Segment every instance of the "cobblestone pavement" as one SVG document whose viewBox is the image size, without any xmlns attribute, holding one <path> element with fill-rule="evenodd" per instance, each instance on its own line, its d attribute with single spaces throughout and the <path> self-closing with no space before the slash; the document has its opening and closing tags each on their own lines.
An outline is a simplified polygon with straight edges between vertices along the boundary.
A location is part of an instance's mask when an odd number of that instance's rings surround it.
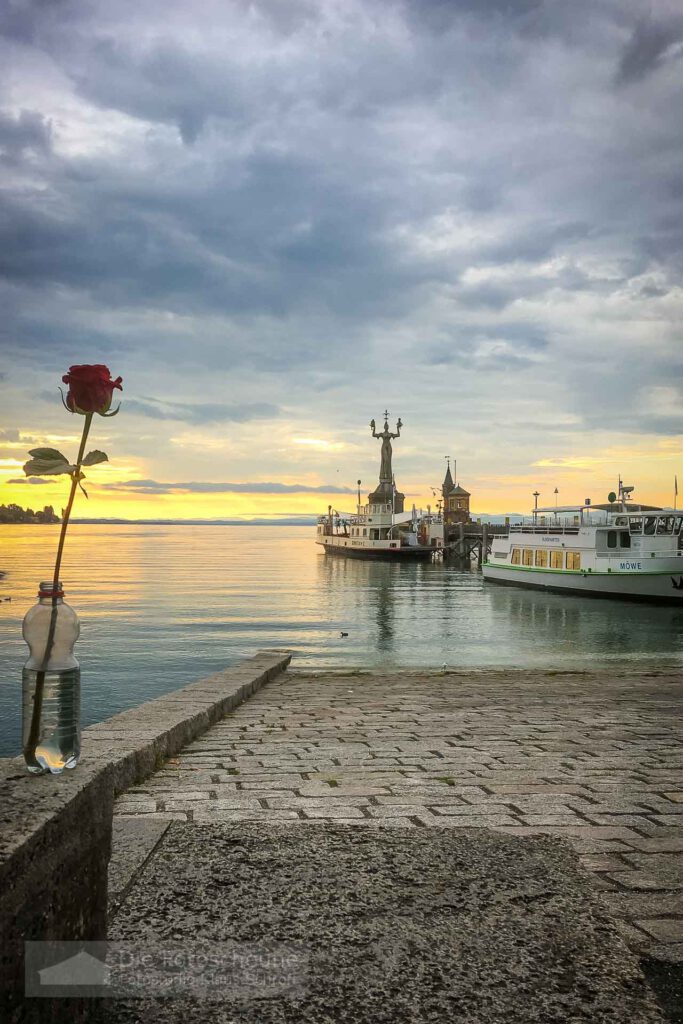
<svg viewBox="0 0 683 1024">
<path fill-rule="evenodd" d="M 331 820 L 407 828 L 484 826 L 520 836 L 543 832 L 565 837 L 574 845 L 633 949 L 672 961 L 683 961 L 683 754 L 681 748 L 681 676 L 673 674 L 550 673 L 538 671 L 445 673 L 403 671 L 347 674 L 288 672 L 271 682 L 143 784 L 124 793 L 116 803 L 115 815 L 202 822 Z"/>
</svg>

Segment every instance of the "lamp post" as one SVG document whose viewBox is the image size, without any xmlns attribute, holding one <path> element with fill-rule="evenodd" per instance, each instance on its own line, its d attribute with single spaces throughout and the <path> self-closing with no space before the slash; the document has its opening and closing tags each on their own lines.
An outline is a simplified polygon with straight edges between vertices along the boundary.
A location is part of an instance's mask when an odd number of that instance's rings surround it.
<svg viewBox="0 0 683 1024">
<path fill-rule="evenodd" d="M 540 495 L 540 492 L 534 490 L 533 495 L 535 504 L 534 505 L 534 514 L 533 512 L 534 526 L 537 522 L 538 506 L 538 499 Z"/>
</svg>

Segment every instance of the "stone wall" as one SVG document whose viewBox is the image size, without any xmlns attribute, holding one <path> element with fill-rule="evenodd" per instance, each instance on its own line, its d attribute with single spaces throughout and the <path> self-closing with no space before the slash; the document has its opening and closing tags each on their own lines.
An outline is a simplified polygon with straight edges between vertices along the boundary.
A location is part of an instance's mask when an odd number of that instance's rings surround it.
<svg viewBox="0 0 683 1024">
<path fill-rule="evenodd" d="M 26 1021 L 58 1023 L 84 1020 L 89 1009 L 98 1009 L 92 1001 L 24 999 L 24 941 L 93 941 L 106 938 L 107 872 L 111 843 L 113 797 L 129 786 L 140 781 L 288 665 L 291 655 L 284 652 L 263 652 L 237 665 L 83 731 L 82 759 L 77 768 L 58 777 L 28 775 L 21 759 L 0 759 L 0 1021 L 15 1024 Z"/>
</svg>

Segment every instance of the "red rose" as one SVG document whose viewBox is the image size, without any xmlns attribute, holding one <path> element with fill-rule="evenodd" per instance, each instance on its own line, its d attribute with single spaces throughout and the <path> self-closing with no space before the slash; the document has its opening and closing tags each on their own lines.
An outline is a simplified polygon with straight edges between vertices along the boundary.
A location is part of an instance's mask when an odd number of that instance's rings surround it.
<svg viewBox="0 0 683 1024">
<path fill-rule="evenodd" d="M 114 388 L 122 390 L 121 384 L 122 380 L 120 376 L 115 380 L 111 379 L 109 367 L 100 364 L 71 366 L 68 373 L 64 375 L 62 379 L 69 387 L 65 402 L 71 412 L 82 414 L 94 413 L 105 414 L 110 407 Z"/>
</svg>

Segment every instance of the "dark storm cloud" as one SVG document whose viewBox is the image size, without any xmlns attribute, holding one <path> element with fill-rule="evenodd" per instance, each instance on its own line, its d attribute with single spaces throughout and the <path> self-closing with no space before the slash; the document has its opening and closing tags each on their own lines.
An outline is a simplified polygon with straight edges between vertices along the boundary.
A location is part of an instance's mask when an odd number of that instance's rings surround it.
<svg viewBox="0 0 683 1024">
<path fill-rule="evenodd" d="M 617 71 L 617 82 L 623 85 L 642 79 L 662 65 L 667 56 L 680 59 L 681 53 L 671 53 L 672 49 L 683 40 L 683 15 L 676 18 L 658 21 L 653 19 L 643 20 L 637 24 L 621 56 Z"/>
<path fill-rule="evenodd" d="M 195 424 L 206 424 L 231 421 L 236 422 L 245 422 L 256 419 L 276 417 L 280 411 L 276 406 L 266 403 L 222 404 L 218 403 L 201 403 L 195 404 L 162 402 L 152 398 L 139 399 L 126 399 L 126 410 L 159 420 L 175 420 Z"/>
<path fill-rule="evenodd" d="M 17 163 L 28 150 L 37 155 L 47 155 L 51 147 L 51 124 L 38 112 L 26 110 L 21 110 L 16 116 L 8 115 L 0 111 L 0 159 L 10 164 Z"/>
<path fill-rule="evenodd" d="M 548 350 L 549 342 L 546 333 L 535 324 L 525 323 L 506 323 L 505 321 L 454 332 L 450 337 L 415 350 L 415 358 L 424 361 L 427 365 L 471 367 L 479 371 L 522 370 L 536 365 L 539 354 Z"/>
<path fill-rule="evenodd" d="M 300 484 L 285 484 L 277 482 L 247 482 L 243 483 L 195 482 L 160 482 L 153 480 L 131 480 L 101 485 L 103 490 L 107 490 L 143 494 L 185 494 L 192 493 L 201 494 L 224 493 L 277 494 L 312 493 L 335 494 L 355 493 L 354 489 L 330 485 L 312 486 Z"/>
</svg>

